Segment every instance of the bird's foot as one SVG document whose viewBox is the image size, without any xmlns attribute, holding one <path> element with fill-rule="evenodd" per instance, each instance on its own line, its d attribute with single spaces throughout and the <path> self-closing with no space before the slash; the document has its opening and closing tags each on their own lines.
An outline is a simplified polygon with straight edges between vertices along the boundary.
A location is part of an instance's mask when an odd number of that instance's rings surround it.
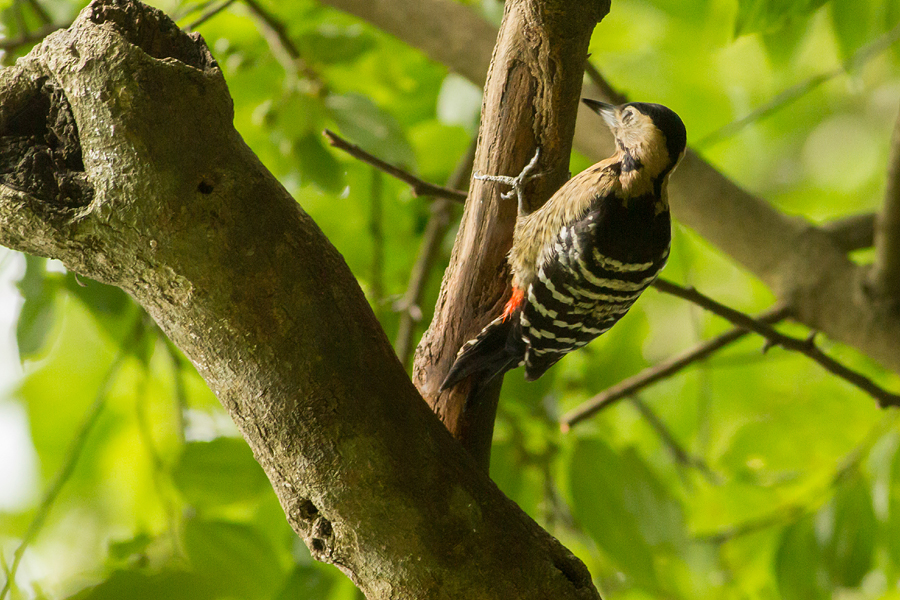
<svg viewBox="0 0 900 600">
<path fill-rule="evenodd" d="M 538 147 L 533 157 L 530 161 L 516 177 L 497 175 L 483 175 L 477 172 L 472 176 L 478 180 L 495 182 L 510 186 L 512 189 L 508 192 L 502 193 L 501 198 L 509 200 L 516 196 L 518 204 L 518 212 L 519 216 L 523 216 L 529 212 L 525 206 L 524 197 L 524 187 L 526 183 L 532 179 L 543 176 L 542 172 L 536 173 L 532 173 L 536 167 L 541 153 L 540 147 Z"/>
</svg>

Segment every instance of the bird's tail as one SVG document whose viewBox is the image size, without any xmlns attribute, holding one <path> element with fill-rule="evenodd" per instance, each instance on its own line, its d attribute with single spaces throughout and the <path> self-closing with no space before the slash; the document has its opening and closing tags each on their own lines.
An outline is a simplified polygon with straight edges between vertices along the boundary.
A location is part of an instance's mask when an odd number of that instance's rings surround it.
<svg viewBox="0 0 900 600">
<path fill-rule="evenodd" d="M 505 314 L 491 322 L 473 339 L 467 342 L 460 350 L 454 363 L 441 386 L 441 391 L 451 388 L 468 377 L 473 376 L 467 401 L 468 405 L 480 389 L 495 377 L 518 366 L 524 358 L 526 348 L 521 334 L 520 311 L 516 311 L 511 314 Z"/>
</svg>

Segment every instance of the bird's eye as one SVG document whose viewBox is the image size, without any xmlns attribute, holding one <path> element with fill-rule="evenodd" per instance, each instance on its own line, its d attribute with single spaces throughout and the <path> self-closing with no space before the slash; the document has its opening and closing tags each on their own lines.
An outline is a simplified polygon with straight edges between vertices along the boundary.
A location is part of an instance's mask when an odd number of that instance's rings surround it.
<svg viewBox="0 0 900 600">
<path fill-rule="evenodd" d="M 631 108 L 628 108 L 623 111 L 621 120 L 623 124 L 630 124 L 633 118 L 633 112 Z"/>
</svg>

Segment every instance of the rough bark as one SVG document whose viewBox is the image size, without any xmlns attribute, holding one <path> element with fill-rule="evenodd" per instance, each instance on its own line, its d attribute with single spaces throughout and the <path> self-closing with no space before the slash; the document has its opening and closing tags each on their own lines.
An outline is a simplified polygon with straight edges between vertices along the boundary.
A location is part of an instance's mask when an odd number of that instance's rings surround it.
<svg viewBox="0 0 900 600">
<path fill-rule="evenodd" d="M 609 10 L 609 1 L 531 0 L 508 0 L 495 46 L 485 88 L 474 171 L 489 174 L 517 175 L 540 147 L 541 154 L 537 170 L 543 175 L 527 185 L 530 209 L 538 208 L 568 177 L 568 162 L 588 46 L 595 25 Z M 417 350 L 412 380 L 449 429 L 487 470 L 500 380 L 479 397 L 479 402 L 464 411 L 467 383 L 439 395 L 438 390 L 460 347 L 496 316 L 509 294 L 509 276 L 506 255 L 510 247 L 517 208 L 516 199 L 502 200 L 499 194 L 507 189 L 474 179 L 432 321 Z"/>
<path fill-rule="evenodd" d="M 232 105 L 221 73 L 200 37 L 183 35 L 161 12 L 127 0 L 102 0 L 87 7 L 70 29 L 53 34 L 16 66 L 0 72 L 0 244 L 60 260 L 71 270 L 121 287 L 134 296 L 194 364 L 234 420 L 266 472 L 290 522 L 318 559 L 336 564 L 371 598 L 597 598 L 585 567 L 503 495 L 449 435 L 411 384 L 343 259 L 304 212 L 244 144 L 232 125 Z"/>
<path fill-rule="evenodd" d="M 676 219 L 693 229 L 769 286 L 779 299 L 790 304 L 796 320 L 860 351 L 892 371 L 900 373 L 900 353 L 896 349 L 900 333 L 900 314 L 896 309 L 897 299 L 870 296 L 865 289 L 868 267 L 856 265 L 848 259 L 840 242 L 802 218 L 783 214 L 764 200 L 739 187 L 695 153 L 690 153 L 673 175 L 670 187 L 671 208 Z M 484 21 L 471 11 L 463 11 L 451 0 L 427 0 L 428 10 L 418 13 L 419 0 L 321 0 L 328 4 L 357 15 L 388 31 L 480 85 L 484 82 L 483 75 L 471 66 L 481 64 L 489 54 L 494 38 L 492 32 L 472 34 L 484 31 Z M 582 110 L 575 132 L 574 147 L 598 161 L 610 154 L 610 140 Z M 415 9 L 418 15 L 417 27 L 407 29 L 385 21 L 383 10 L 372 10 L 369 5 L 381 6 L 389 3 L 398 14 Z M 589 84 L 583 92 L 583 96 L 605 99 L 603 91 Z M 466 53 L 445 53 L 440 49 L 458 47 L 459 40 L 465 40 Z"/>
</svg>

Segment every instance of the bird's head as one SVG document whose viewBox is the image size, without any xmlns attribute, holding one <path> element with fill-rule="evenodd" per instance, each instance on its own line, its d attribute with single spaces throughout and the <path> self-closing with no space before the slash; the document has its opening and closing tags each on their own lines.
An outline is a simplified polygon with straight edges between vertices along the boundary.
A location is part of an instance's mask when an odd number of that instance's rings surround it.
<svg viewBox="0 0 900 600">
<path fill-rule="evenodd" d="M 681 159 L 686 147 L 686 129 L 680 117 L 666 106 L 650 103 L 632 102 L 616 106 L 595 100 L 583 99 L 585 104 L 603 117 L 614 135 L 618 149 L 622 154 L 622 165 L 624 170 L 642 170 L 651 177 L 655 178 L 670 173 Z"/>
</svg>

